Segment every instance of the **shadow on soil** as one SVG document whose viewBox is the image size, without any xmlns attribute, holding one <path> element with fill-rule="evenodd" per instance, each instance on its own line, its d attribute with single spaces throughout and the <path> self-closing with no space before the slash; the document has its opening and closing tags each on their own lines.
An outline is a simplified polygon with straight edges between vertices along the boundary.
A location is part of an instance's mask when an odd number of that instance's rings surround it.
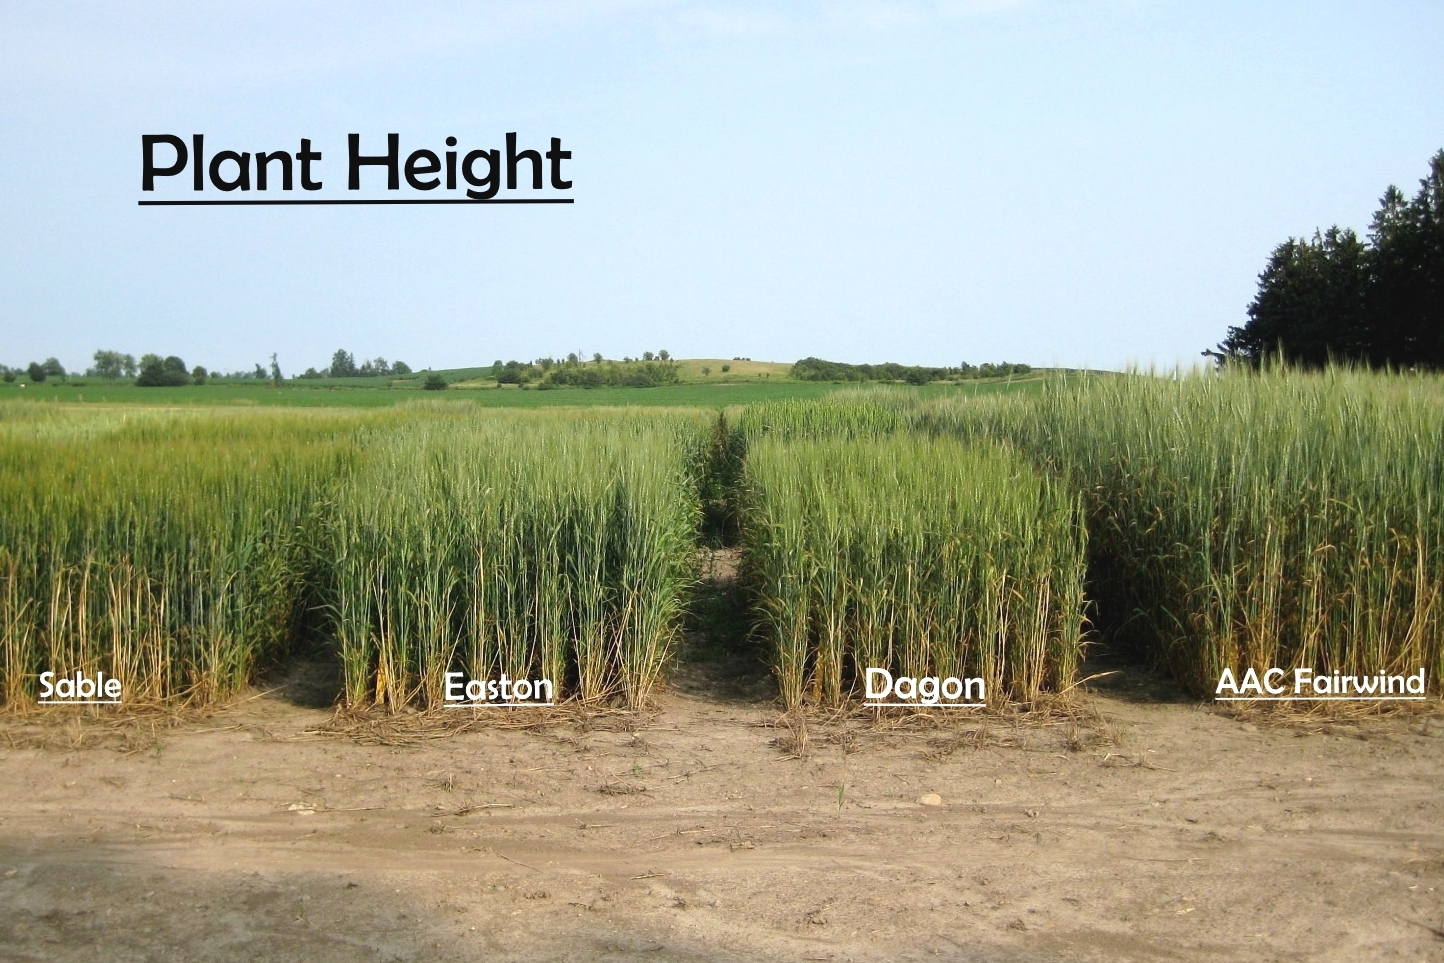
<svg viewBox="0 0 1444 963">
<path fill-rule="evenodd" d="M 629 924 L 571 917 L 540 908 L 532 913 L 535 933 L 483 900 L 442 902 L 424 886 L 397 887 L 397 880 L 344 868 L 298 872 L 260 866 L 250 871 L 210 871 L 172 866 L 162 847 L 95 844 L 79 846 L 0 834 L 0 959 L 65 963 L 103 959 L 120 963 L 146 963 L 182 959 L 204 963 L 259 960 L 349 963 L 480 959 L 525 962 L 562 959 L 594 960 L 600 963 L 697 963 L 738 959 L 735 955 L 707 950 L 686 937 Z M 465 880 L 471 892 L 489 892 L 510 882 L 476 872 Z"/>
<path fill-rule="evenodd" d="M 1199 701 L 1166 677 L 1155 673 L 1126 655 L 1113 650 L 1108 645 L 1096 643 L 1089 648 L 1086 660 L 1080 668 L 1080 676 L 1092 679 L 1085 684 L 1088 692 L 1128 702 L 1156 704 L 1165 703 L 1193 703 Z"/>
<path fill-rule="evenodd" d="M 765 647 L 755 639 L 744 598 L 737 577 L 738 550 L 733 548 L 704 550 L 702 576 L 688 613 L 685 632 L 668 681 L 673 690 L 726 702 L 761 703 L 776 700 L 777 692 Z"/>
<path fill-rule="evenodd" d="M 256 684 L 258 689 L 268 692 L 283 701 L 300 707 L 318 709 L 330 708 L 340 703 L 343 689 L 343 674 L 339 658 L 323 651 L 314 651 L 291 658 L 268 672 Z"/>
<path fill-rule="evenodd" d="M 765 647 L 754 639 L 746 605 L 737 577 L 738 550 L 733 548 L 702 549 L 702 577 L 687 612 L 681 641 L 667 680 L 673 690 L 725 702 L 761 703 L 776 700 L 777 692 Z M 344 679 L 339 655 L 325 645 L 315 644 L 271 669 L 255 685 L 280 700 L 303 708 L 326 709 L 342 702 Z"/>
<path fill-rule="evenodd" d="M 738 577 L 739 550 L 735 548 L 701 548 L 701 576 L 687 612 L 683 636 L 666 681 L 674 691 L 723 702 L 740 703 L 775 703 L 778 693 L 766 646 L 757 639 Z M 1094 641 L 1079 674 L 1088 679 L 1087 691 L 1132 703 L 1185 703 L 1199 701 L 1165 676 L 1149 669 L 1131 656 L 1126 649 Z M 281 700 L 303 708 L 330 708 L 341 703 L 344 679 L 338 654 L 323 645 L 316 645 L 269 671 L 257 685 Z"/>
</svg>

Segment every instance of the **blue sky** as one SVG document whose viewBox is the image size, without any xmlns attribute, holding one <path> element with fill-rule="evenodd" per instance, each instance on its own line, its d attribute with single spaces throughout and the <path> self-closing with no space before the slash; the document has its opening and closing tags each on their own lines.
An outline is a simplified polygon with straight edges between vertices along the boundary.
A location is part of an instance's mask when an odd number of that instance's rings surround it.
<svg viewBox="0 0 1444 963">
<path fill-rule="evenodd" d="M 1242 318 L 1267 254 L 1279 240 L 1337 222 L 1363 231 L 1384 187 L 1395 182 L 1412 194 L 1431 154 L 1444 146 L 1444 4 L 1426 3 L 1005 2 L 715 2 L 321 3 L 260 1 L 244 4 L 0 3 L 0 362 L 14 365 L 51 356 L 82 369 L 96 348 L 181 355 L 189 364 L 245 370 L 276 351 L 287 373 L 325 364 L 336 347 L 436 368 L 595 350 L 614 357 L 665 348 L 680 357 L 801 358 L 946 364 L 1003 360 L 1104 367 L 1194 360 Z M 458 136 L 462 149 L 502 147 L 508 130 L 533 147 L 556 135 L 571 152 L 572 206 L 140 208 L 140 135 L 205 133 L 208 150 L 295 150 L 304 136 L 322 150 L 327 196 L 344 196 L 346 134 L 360 132 L 367 150 L 397 131 L 404 153 Z M 183 183 L 152 196 L 185 196 Z"/>
</svg>

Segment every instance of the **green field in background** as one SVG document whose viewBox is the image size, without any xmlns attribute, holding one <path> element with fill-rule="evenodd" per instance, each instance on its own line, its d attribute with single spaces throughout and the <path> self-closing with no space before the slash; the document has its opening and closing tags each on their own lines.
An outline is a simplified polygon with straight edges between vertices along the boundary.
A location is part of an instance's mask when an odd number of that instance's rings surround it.
<svg viewBox="0 0 1444 963">
<path fill-rule="evenodd" d="M 415 400 L 441 401 L 490 407 L 680 406 L 721 408 L 729 405 L 788 399 L 815 399 L 846 385 L 828 382 L 806 382 L 787 380 L 725 384 L 687 384 L 641 388 L 622 387 L 586 389 L 452 388 L 442 391 L 349 384 L 340 385 L 290 382 L 279 388 L 268 384 L 222 383 L 176 387 L 138 387 L 128 381 L 112 382 L 84 379 L 83 383 L 61 382 L 0 384 L 0 400 L 22 400 L 47 403 L 130 404 L 165 407 L 181 407 L 218 405 L 324 407 L 384 407 Z M 916 389 L 922 397 L 1035 392 L 1059 374 L 1045 373 L 1018 379 L 969 382 L 961 385 L 933 385 Z"/>
</svg>

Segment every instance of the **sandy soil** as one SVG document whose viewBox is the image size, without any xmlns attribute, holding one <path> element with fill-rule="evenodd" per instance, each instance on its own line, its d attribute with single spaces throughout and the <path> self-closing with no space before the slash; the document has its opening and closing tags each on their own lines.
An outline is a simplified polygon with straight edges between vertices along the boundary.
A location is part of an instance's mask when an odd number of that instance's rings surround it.
<svg viewBox="0 0 1444 963">
<path fill-rule="evenodd" d="M 9 718 L 1 723 L 0 812 L 0 959 L 7 960 L 1037 960 L 1444 960 L 1443 720 L 1422 718 L 1280 725 L 1244 722 L 1160 693 L 1143 677 L 1122 673 L 1082 699 L 1080 716 L 1024 725 L 959 716 L 941 729 L 886 730 L 857 719 L 780 727 L 766 693 L 688 668 L 647 719 L 607 716 L 543 728 L 445 732 L 419 716 L 327 734 L 331 710 L 306 706 L 305 682 L 187 720 L 141 720 L 105 725 Z"/>
</svg>

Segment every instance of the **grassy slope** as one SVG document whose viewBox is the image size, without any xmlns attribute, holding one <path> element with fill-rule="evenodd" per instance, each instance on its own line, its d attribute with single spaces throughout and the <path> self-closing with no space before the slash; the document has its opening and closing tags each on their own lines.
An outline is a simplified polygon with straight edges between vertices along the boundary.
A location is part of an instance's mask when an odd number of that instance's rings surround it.
<svg viewBox="0 0 1444 963">
<path fill-rule="evenodd" d="M 683 381 L 711 382 L 742 381 L 767 380 L 790 379 L 791 363 L 764 362 L 745 360 L 713 359 L 686 359 L 678 361 L 679 375 Z M 729 366 L 729 372 L 723 373 L 720 368 L 725 364 Z M 702 367 L 710 368 L 710 374 L 703 375 Z"/>
</svg>

